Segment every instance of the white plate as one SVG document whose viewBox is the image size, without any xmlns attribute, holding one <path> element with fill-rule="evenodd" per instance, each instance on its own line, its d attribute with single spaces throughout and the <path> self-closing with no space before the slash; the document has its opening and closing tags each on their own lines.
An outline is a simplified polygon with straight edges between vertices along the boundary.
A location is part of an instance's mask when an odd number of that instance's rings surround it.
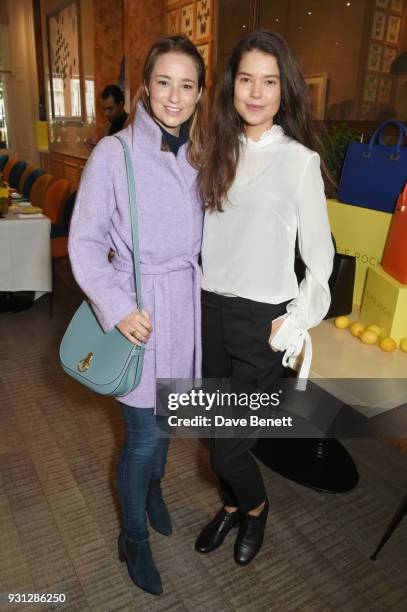
<svg viewBox="0 0 407 612">
<path fill-rule="evenodd" d="M 43 218 L 44 216 L 43 214 L 39 213 L 35 213 L 31 214 L 20 214 L 17 216 L 21 219 L 26 219 L 39 218 Z"/>
</svg>

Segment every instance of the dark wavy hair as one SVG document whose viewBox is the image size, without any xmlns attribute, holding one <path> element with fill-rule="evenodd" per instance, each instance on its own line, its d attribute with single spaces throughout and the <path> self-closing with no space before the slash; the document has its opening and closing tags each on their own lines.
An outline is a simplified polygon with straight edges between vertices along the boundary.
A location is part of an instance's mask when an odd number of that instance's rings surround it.
<svg viewBox="0 0 407 612">
<path fill-rule="evenodd" d="M 151 77 L 156 62 L 159 57 L 170 52 L 184 54 L 191 58 L 194 62 L 197 68 L 198 76 L 198 88 L 201 93 L 194 112 L 189 122 L 189 133 L 188 156 L 189 161 L 196 169 L 199 165 L 206 129 L 205 72 L 205 66 L 203 58 L 194 44 L 185 35 L 175 35 L 159 39 L 150 49 L 144 64 L 142 76 L 143 81 L 136 94 L 133 100 L 130 115 L 126 122 L 126 126 L 133 122 L 136 114 L 137 103 L 141 101 L 146 111 L 154 118 L 150 105 L 150 101 L 145 91 L 145 84 L 150 85 Z M 167 151 L 169 147 L 164 144 L 163 147 Z"/>
<path fill-rule="evenodd" d="M 218 83 L 212 115 L 209 140 L 203 154 L 199 175 L 200 189 L 207 209 L 222 211 L 222 203 L 226 200 L 228 191 L 234 180 L 239 157 L 239 136 L 245 132 L 245 125 L 234 106 L 234 93 L 235 79 L 243 56 L 254 49 L 275 57 L 280 71 L 281 97 L 280 109 L 274 118 L 274 123 L 282 126 L 286 134 L 312 150 L 316 151 L 322 155 L 322 145 L 312 129 L 311 104 L 310 93 L 296 59 L 283 38 L 278 33 L 262 29 L 249 34 L 238 43 L 232 53 L 223 76 Z M 322 172 L 328 180 L 332 180 L 323 162 L 321 162 Z"/>
</svg>

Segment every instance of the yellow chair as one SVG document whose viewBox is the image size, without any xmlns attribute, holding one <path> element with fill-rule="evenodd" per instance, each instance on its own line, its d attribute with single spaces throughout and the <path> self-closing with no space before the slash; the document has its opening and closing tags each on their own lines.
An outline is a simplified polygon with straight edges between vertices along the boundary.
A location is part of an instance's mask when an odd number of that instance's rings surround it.
<svg viewBox="0 0 407 612">
<path fill-rule="evenodd" d="M 33 206 L 43 208 L 44 202 L 45 194 L 48 188 L 54 179 L 53 175 L 49 174 L 44 174 L 37 179 L 34 183 L 31 190 L 30 195 L 30 201 Z"/>
<path fill-rule="evenodd" d="M 26 180 L 31 172 L 33 172 L 36 168 L 36 166 L 32 165 L 30 165 L 25 169 L 19 181 L 18 190 L 21 195 L 23 192 L 23 188 Z"/>
</svg>

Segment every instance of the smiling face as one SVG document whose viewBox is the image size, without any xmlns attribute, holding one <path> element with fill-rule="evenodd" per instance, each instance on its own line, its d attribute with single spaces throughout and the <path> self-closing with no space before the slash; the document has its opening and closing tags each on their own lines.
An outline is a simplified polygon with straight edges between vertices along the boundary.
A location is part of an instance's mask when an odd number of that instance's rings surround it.
<svg viewBox="0 0 407 612">
<path fill-rule="evenodd" d="M 281 94 L 280 73 L 277 61 L 275 57 L 257 50 L 252 50 L 243 55 L 235 78 L 234 91 L 234 105 L 236 110 L 245 123 L 245 131 L 247 136 L 254 140 L 259 139 L 263 132 L 272 127 L 274 118 L 279 111 L 281 100 Z"/>
<path fill-rule="evenodd" d="M 192 116 L 199 98 L 198 81 L 198 67 L 192 58 L 182 53 L 170 52 L 159 56 L 155 63 L 149 84 L 144 85 L 146 93 L 149 97 L 152 112 L 156 121 L 169 132 L 177 136 L 181 125 Z"/>
</svg>

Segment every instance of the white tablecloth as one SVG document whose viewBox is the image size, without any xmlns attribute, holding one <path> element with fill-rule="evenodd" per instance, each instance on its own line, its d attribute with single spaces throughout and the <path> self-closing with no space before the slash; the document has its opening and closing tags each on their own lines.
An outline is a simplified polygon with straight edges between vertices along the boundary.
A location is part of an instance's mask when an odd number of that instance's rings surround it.
<svg viewBox="0 0 407 612">
<path fill-rule="evenodd" d="M 9 213 L 5 219 L 0 219 L 0 291 L 36 291 L 36 298 L 43 293 L 52 291 L 52 270 L 50 236 L 50 219 L 44 216 L 40 218 L 22 218 L 17 214 Z"/>
</svg>

